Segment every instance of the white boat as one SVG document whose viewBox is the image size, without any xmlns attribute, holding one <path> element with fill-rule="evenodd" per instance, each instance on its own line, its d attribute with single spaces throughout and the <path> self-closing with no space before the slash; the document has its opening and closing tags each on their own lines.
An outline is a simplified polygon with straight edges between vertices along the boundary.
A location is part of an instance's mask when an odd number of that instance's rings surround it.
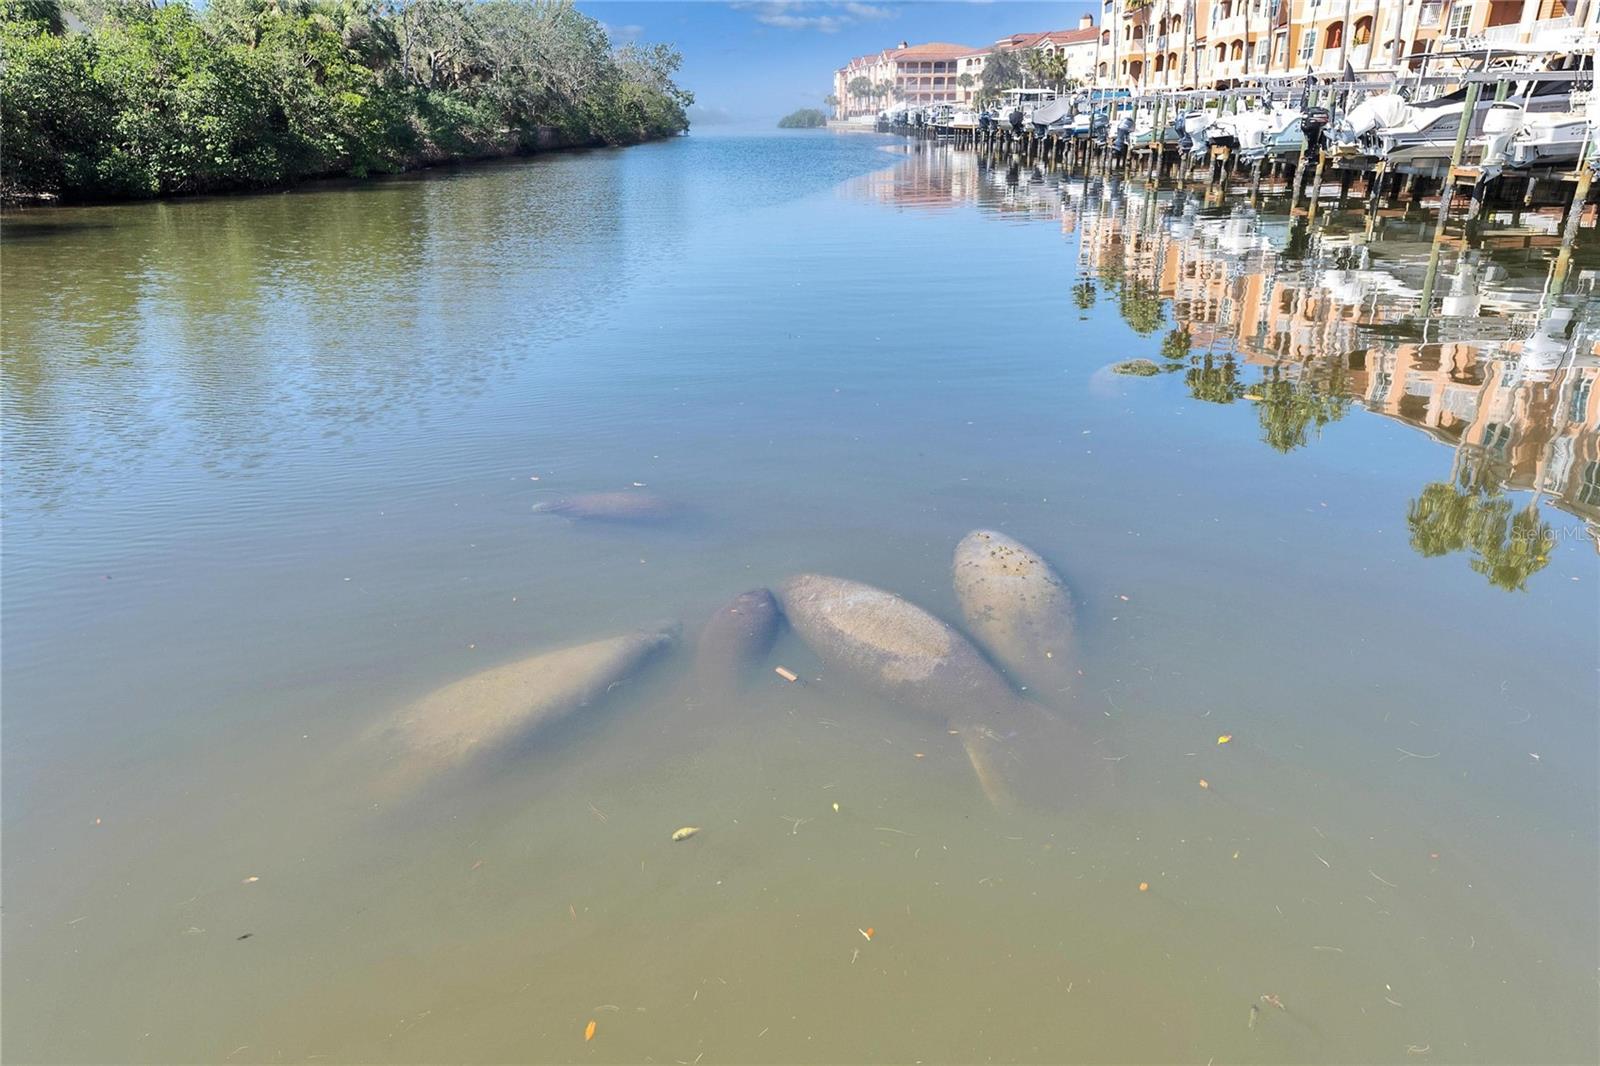
<svg viewBox="0 0 1600 1066">
<path fill-rule="evenodd" d="M 1061 134 L 1070 133 L 1073 111 L 1073 102 L 1067 98 L 1058 98 L 1034 108 L 1029 116 L 1029 122 L 1033 125 L 1035 133 L 1042 136 L 1049 132 Z"/>
<path fill-rule="evenodd" d="M 1178 146 L 1181 151 L 1187 150 L 1194 155 L 1205 155 L 1209 150 L 1209 132 L 1214 120 L 1214 112 L 1206 109 L 1196 109 L 1184 113 L 1172 124 L 1178 135 Z"/>
<path fill-rule="evenodd" d="M 980 124 L 980 112 L 971 107 L 964 106 L 955 108 L 951 116 L 949 125 L 954 129 L 961 130 L 970 130 L 978 128 Z"/>
<path fill-rule="evenodd" d="M 1211 144 L 1226 144 L 1245 160 L 1259 159 L 1274 153 L 1278 145 L 1285 142 L 1293 145 L 1285 150 L 1298 149 L 1304 142 L 1300 128 L 1301 112 L 1293 107 L 1273 108 L 1269 102 L 1264 106 L 1220 117 L 1213 125 L 1209 138 Z"/>
<path fill-rule="evenodd" d="M 1043 88 L 1014 88 L 1005 91 L 1002 104 L 999 109 L 1002 121 L 1009 122 L 1012 127 L 1019 131 L 1026 128 L 1031 123 L 1034 111 L 1043 106 L 1051 104 L 1057 99 L 1058 95 L 1054 90 Z"/>
<path fill-rule="evenodd" d="M 1481 159 L 1485 165 L 1498 165 L 1516 169 L 1575 165 L 1583 156 L 1585 144 L 1600 126 L 1600 95 L 1591 94 L 1585 108 L 1554 112 L 1518 113 L 1506 130 L 1487 136 Z"/>
<path fill-rule="evenodd" d="M 1467 93 L 1466 87 L 1424 103 L 1411 103 L 1400 93 L 1382 93 L 1363 102 L 1338 123 L 1333 138 L 1335 155 L 1361 155 L 1398 164 L 1427 167 L 1447 165 L 1452 157 Z M 1568 110 L 1568 87 L 1562 83 L 1525 83 L 1505 101 L 1479 101 L 1469 121 L 1462 162 L 1479 162 L 1490 137 L 1510 132 L 1526 117 Z"/>
</svg>

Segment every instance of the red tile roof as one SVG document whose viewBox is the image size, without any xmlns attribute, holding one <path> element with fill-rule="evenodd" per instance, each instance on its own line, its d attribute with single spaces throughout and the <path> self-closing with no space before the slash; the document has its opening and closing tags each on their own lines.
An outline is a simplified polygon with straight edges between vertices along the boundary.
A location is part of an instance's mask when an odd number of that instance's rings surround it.
<svg viewBox="0 0 1600 1066">
<path fill-rule="evenodd" d="M 926 43 L 891 50 L 888 54 L 893 59 L 940 60 L 953 59 L 972 54 L 974 51 L 970 46 L 950 43 Z"/>
<path fill-rule="evenodd" d="M 1097 39 L 1099 32 L 1098 28 L 1092 26 L 1081 29 L 1068 29 L 1014 34 L 996 41 L 995 47 L 1003 49 L 1023 49 L 1037 47 L 1041 42 L 1048 40 L 1058 45 L 1069 45 L 1089 43 Z"/>
</svg>

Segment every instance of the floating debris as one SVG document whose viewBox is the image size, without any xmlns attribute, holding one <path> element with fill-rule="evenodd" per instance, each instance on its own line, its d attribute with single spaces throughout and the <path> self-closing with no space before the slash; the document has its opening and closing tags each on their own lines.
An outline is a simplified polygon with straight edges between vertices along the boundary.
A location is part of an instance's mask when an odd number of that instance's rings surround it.
<svg viewBox="0 0 1600 1066">
<path fill-rule="evenodd" d="M 1155 363 L 1147 359 L 1134 359 L 1115 363 L 1110 368 L 1112 373 L 1134 376 L 1155 376 L 1161 372 L 1161 368 Z"/>
<path fill-rule="evenodd" d="M 670 837 L 673 842 L 679 842 L 686 841 L 700 832 L 700 827 L 686 826 L 675 830 Z"/>
<path fill-rule="evenodd" d="M 774 672 L 786 681 L 792 683 L 799 681 L 798 675 L 785 667 L 780 666 L 775 668 Z"/>
<path fill-rule="evenodd" d="M 1223 745 L 1229 743 L 1233 738 L 1232 734 L 1221 734 L 1216 741 L 1217 745 Z"/>
<path fill-rule="evenodd" d="M 591 1019 L 587 1024 L 584 1030 L 584 1040 L 587 1042 L 592 1040 L 596 1032 L 597 1024 L 595 1020 Z"/>
</svg>

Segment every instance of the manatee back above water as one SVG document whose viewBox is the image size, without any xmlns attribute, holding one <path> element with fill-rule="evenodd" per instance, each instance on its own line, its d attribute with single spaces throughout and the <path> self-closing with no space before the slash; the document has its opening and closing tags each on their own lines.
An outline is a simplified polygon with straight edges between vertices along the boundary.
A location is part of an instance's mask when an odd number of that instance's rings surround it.
<svg viewBox="0 0 1600 1066">
<path fill-rule="evenodd" d="M 980 719 L 1009 708 L 1017 699 L 1003 679 L 968 640 L 947 623 L 898 596 L 863 583 L 823 575 L 805 574 L 788 579 L 776 593 L 788 622 L 825 663 L 850 672 L 885 695 L 943 717 L 964 720 Z"/>
<path fill-rule="evenodd" d="M 995 807 L 1006 810 L 1025 796 L 1028 802 L 1054 805 L 1060 782 L 1079 772 L 1073 763 L 1077 738 L 1031 703 L 1022 699 L 971 642 L 947 623 L 892 593 L 858 582 L 808 573 L 790 579 L 777 589 L 777 598 L 790 625 L 828 667 L 854 678 L 892 701 L 930 715 L 956 733 L 986 796 Z"/>
<path fill-rule="evenodd" d="M 676 639 L 676 624 L 664 624 L 650 629 L 545 652 L 489 669 L 448 684 L 401 710 L 383 731 L 400 746 L 407 776 L 427 776 L 518 745 L 544 728 L 600 701 L 615 687 Z"/>
<path fill-rule="evenodd" d="M 762 657 L 771 649 L 783 620 L 776 601 L 769 589 L 759 588 L 744 592 L 717 610 L 707 622 L 700 635 L 696 651 L 695 676 L 702 690 L 717 695 L 729 695 L 735 686 L 741 670 Z"/>
<path fill-rule="evenodd" d="M 643 522 L 658 521 L 671 517 L 674 511 L 669 501 L 655 494 L 641 491 L 612 491 L 580 494 L 537 503 L 532 509 L 534 513 L 559 515 L 581 520 L 621 522 Z"/>
<path fill-rule="evenodd" d="M 953 552 L 953 584 L 968 630 L 983 648 L 1020 683 L 1038 695 L 1053 699 L 1067 694 L 1078 679 L 1074 611 L 1069 589 L 1051 565 L 1021 542 L 994 530 L 976 530 L 963 538 Z"/>
</svg>

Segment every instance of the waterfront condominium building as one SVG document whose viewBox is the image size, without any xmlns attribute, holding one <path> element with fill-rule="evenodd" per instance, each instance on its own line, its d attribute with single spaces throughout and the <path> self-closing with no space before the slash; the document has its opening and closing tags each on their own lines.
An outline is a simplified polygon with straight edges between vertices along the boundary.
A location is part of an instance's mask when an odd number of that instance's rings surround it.
<svg viewBox="0 0 1600 1066">
<path fill-rule="evenodd" d="M 1084 14 L 1075 28 L 1070 29 L 1014 34 L 996 41 L 990 51 L 1011 50 L 1035 50 L 1049 56 L 1059 55 L 1062 59 L 1065 79 L 1086 85 L 1094 80 L 1099 46 L 1099 35 L 1092 15 Z"/>
<path fill-rule="evenodd" d="M 904 41 L 896 48 L 857 57 L 834 73 L 835 118 L 845 119 L 873 115 L 892 104 L 923 106 L 941 103 L 971 104 L 981 86 L 982 73 L 989 55 L 999 50 L 1036 50 L 1044 55 L 1061 55 L 1066 78 L 1085 84 L 1093 78 L 1099 43 L 1092 15 L 1083 15 L 1077 28 L 1012 34 L 983 49 L 944 43 L 911 45 Z"/>
<path fill-rule="evenodd" d="M 911 45 L 904 41 L 897 47 L 855 58 L 834 73 L 835 115 L 844 119 L 876 115 L 878 111 L 895 103 L 917 106 L 958 102 L 959 61 L 974 54 L 974 49 L 967 45 L 940 43 Z"/>
<path fill-rule="evenodd" d="M 998 51 L 1032 49 L 1065 57 L 1067 78 L 1085 84 L 1142 90 L 1170 88 L 1227 88 L 1260 77 L 1338 76 L 1348 68 L 1359 74 L 1381 74 L 1417 67 L 1420 55 L 1441 50 L 1481 47 L 1563 52 L 1600 40 L 1600 0 L 1102 0 L 1100 26 L 1086 14 L 1075 29 L 1012 34 L 981 50 L 949 44 L 908 45 L 857 58 L 834 73 L 835 117 L 869 116 L 892 104 L 972 103 L 989 56 Z"/>
<path fill-rule="evenodd" d="M 1096 73 L 1099 82 L 1130 88 L 1226 88 L 1252 77 L 1308 75 L 1336 76 L 1348 68 L 1358 73 L 1392 72 L 1408 65 L 1411 57 L 1443 48 L 1446 41 L 1463 46 L 1516 47 L 1553 51 L 1571 49 L 1583 28 L 1592 31 L 1600 24 L 1600 4 L 1586 5 L 1576 0 L 1143 0 L 1104 0 Z"/>
</svg>

